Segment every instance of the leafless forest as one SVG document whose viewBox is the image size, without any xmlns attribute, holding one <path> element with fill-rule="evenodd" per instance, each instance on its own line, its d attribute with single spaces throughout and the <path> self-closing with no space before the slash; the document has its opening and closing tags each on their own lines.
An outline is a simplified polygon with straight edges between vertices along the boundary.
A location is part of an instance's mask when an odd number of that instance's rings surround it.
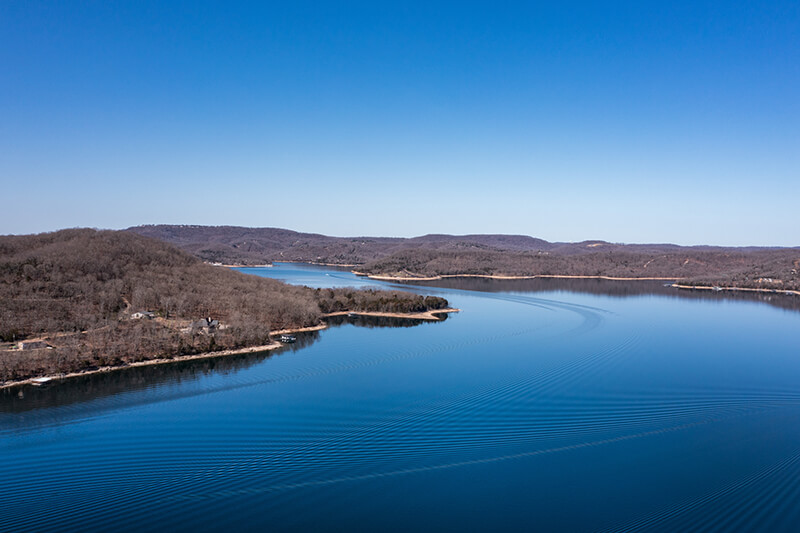
<svg viewBox="0 0 800 533">
<path fill-rule="evenodd" d="M 798 270 L 800 250 L 785 249 L 778 250 L 738 252 L 722 251 L 696 251 L 690 254 L 678 253 L 595 252 L 576 255 L 564 255 L 534 252 L 490 251 L 486 250 L 442 251 L 416 250 L 400 252 L 364 265 L 363 270 L 367 273 L 406 276 L 459 275 L 457 274 L 524 276 L 546 275 L 601 276 L 625 278 L 660 278 L 680 280 L 681 284 L 755 288 L 781 290 L 800 290 L 800 276 Z"/>
<path fill-rule="evenodd" d="M 269 341 L 270 331 L 318 325 L 327 311 L 422 311 L 447 307 L 447 300 L 401 292 L 342 289 L 322 290 L 298 287 L 209 265 L 174 246 L 127 232 L 79 229 L 37 235 L 0 237 L 0 381 L 50 373 L 77 371 L 98 366 L 117 365 L 143 360 L 264 344 Z M 43 340 L 50 348 L 15 350 L 20 340 Z M 212 329 L 196 327 L 197 320 L 208 317 L 219 321 L 220 326 Z M 134 320 L 130 316 L 139 311 L 151 311 L 155 318 Z"/>
<path fill-rule="evenodd" d="M 689 285 L 712 285 L 782 290 L 800 290 L 800 248 L 681 246 L 669 244 L 620 244 L 601 241 L 588 241 L 573 243 L 556 243 L 521 235 L 428 235 L 412 238 L 354 237 L 332 237 L 274 228 L 260 228 L 156 225 L 129 228 L 134 232 L 172 243 L 207 261 L 238 264 L 261 264 L 273 261 L 297 261 L 357 265 L 358 270 L 373 274 L 424 276 L 468 274 L 525 276 L 540 275 L 571 275 L 625 277 L 659 277 L 675 279 Z"/>
</svg>

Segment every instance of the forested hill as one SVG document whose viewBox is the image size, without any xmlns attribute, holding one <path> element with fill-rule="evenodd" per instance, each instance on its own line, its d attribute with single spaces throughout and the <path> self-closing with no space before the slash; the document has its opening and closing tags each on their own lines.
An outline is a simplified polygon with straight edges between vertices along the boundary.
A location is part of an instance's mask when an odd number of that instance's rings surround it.
<svg viewBox="0 0 800 533">
<path fill-rule="evenodd" d="M 671 253 L 617 252 L 600 252 L 572 255 L 526 252 L 490 251 L 465 251 L 459 252 L 420 250 L 399 252 L 364 265 L 361 269 L 370 274 L 404 278 L 469 275 L 512 276 L 578 276 L 643 279 L 652 278 L 677 281 L 682 285 L 733 287 L 775 290 L 800 290 L 800 250 L 792 249 L 741 251 L 720 250 L 680 251 Z"/>
<path fill-rule="evenodd" d="M 404 239 L 380 238 L 338 238 L 274 228 L 251 228 L 228 226 L 148 225 L 129 228 L 128 231 L 173 244 L 208 262 L 225 264 L 248 265 L 264 264 L 273 261 L 313 261 L 340 264 L 359 264 L 385 256 Z"/>
<path fill-rule="evenodd" d="M 406 312 L 445 308 L 448 301 L 434 297 L 424 297 L 408 293 L 343 289 L 319 290 L 295 286 L 210 265 L 169 244 L 124 231 L 102 231 L 79 229 L 36 235 L 0 237 L 0 381 L 57 371 L 73 371 L 88 367 L 118 364 L 153 358 L 264 344 L 269 341 L 270 330 L 318 325 L 325 313 L 337 311 L 373 311 Z M 54 348 L 29 352 L 14 350 L 16 341 L 38 339 Z M 210 317 L 219 323 L 215 328 L 192 328 L 200 319 Z M 132 320 L 133 313 L 151 311 L 153 319 Z"/>
<path fill-rule="evenodd" d="M 566 253 L 580 253 L 593 243 L 550 243 L 541 239 L 519 235 L 470 235 L 458 236 L 434 234 L 411 238 L 369 237 L 332 237 L 319 234 L 303 233 L 277 228 L 252 228 L 228 226 L 152 225 L 130 227 L 128 231 L 174 244 L 206 261 L 240 265 L 264 264 L 273 261 L 295 261 L 350 265 L 360 265 L 401 251 L 418 249 L 437 250 L 490 249 L 513 251 L 530 251 L 534 250 L 555 251 Z"/>
<path fill-rule="evenodd" d="M 351 265 L 366 273 L 408 277 L 423 277 L 460 274 L 513 276 L 572 275 L 645 278 L 650 277 L 679 279 L 688 284 L 780 289 L 800 289 L 800 248 L 775 248 L 759 247 L 733 248 L 706 246 L 686 247 L 668 244 L 619 244 L 600 241 L 586 241 L 575 243 L 554 243 L 528 236 L 512 235 L 428 235 L 411 238 L 351 237 L 345 238 L 303 233 L 273 228 L 259 228 L 155 225 L 134 227 L 130 231 L 172 243 L 207 261 L 229 264 L 259 264 L 275 261 L 299 261 Z"/>
</svg>

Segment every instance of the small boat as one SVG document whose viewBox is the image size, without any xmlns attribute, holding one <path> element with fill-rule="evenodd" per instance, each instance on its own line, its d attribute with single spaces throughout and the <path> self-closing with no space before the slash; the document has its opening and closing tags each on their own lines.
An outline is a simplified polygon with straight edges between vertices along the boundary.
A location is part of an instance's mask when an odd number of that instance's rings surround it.
<svg viewBox="0 0 800 533">
<path fill-rule="evenodd" d="M 723 289 L 721 287 L 717 286 L 713 286 L 712 289 L 713 291 L 718 292 L 722 291 Z"/>
<path fill-rule="evenodd" d="M 353 312 L 350 312 L 346 315 L 350 318 L 355 318 L 359 316 L 357 313 Z"/>
<path fill-rule="evenodd" d="M 296 337 L 292 335 L 287 335 L 285 334 L 280 336 L 280 341 L 284 343 L 292 343 L 296 342 Z"/>
<path fill-rule="evenodd" d="M 33 384 L 38 386 L 49 382 L 53 379 L 52 378 L 46 377 L 41 377 L 37 378 L 30 379 Z"/>
</svg>

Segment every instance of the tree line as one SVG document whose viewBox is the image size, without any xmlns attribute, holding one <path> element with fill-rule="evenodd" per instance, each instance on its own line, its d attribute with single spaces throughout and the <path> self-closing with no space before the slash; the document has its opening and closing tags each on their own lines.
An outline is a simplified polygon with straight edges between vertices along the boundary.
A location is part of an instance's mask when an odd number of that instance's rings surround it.
<svg viewBox="0 0 800 533">
<path fill-rule="evenodd" d="M 679 249 L 665 253 L 614 251 L 585 252 L 578 254 L 561 254 L 537 251 L 518 252 L 502 250 L 430 250 L 424 249 L 404 250 L 366 264 L 360 269 L 368 273 L 401 276 L 476 275 L 533 276 L 563 275 L 582 276 L 602 276 L 626 278 L 668 278 L 695 285 L 800 290 L 800 250 L 792 249 L 758 250 L 751 251 Z"/>
</svg>

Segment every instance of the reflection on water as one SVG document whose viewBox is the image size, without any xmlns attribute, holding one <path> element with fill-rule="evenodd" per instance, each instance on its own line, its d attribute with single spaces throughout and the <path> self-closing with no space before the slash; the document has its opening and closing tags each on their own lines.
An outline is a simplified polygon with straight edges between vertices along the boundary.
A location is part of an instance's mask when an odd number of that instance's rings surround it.
<svg viewBox="0 0 800 533">
<path fill-rule="evenodd" d="M 290 352 L 296 352 L 311 345 L 319 339 L 319 331 L 297 333 L 295 342 L 274 350 L 259 352 L 212 357 L 167 363 L 132 367 L 56 380 L 41 386 L 25 385 L 0 390 L 0 413 L 12 413 L 47 407 L 63 406 L 78 402 L 85 402 L 123 393 L 128 393 L 142 389 L 157 389 L 160 384 L 185 385 L 213 374 L 229 374 L 247 369 L 268 359 Z"/>
<path fill-rule="evenodd" d="M 40 386 L 26 385 L 0 390 L 0 413 L 11 413 L 47 407 L 62 406 L 78 402 L 84 402 L 122 393 L 127 393 L 141 389 L 152 389 L 161 384 L 181 385 L 214 374 L 229 374 L 245 370 L 266 360 L 283 354 L 297 352 L 315 343 L 321 337 L 318 331 L 295 333 L 296 341 L 275 350 L 189 360 L 170 363 L 132 367 L 58 380 Z M 430 321 L 394 317 L 354 316 L 330 316 L 326 321 L 331 328 L 347 324 L 368 328 L 405 328 L 417 326 Z M 440 323 L 447 319 L 447 314 L 442 313 Z"/>
<path fill-rule="evenodd" d="M 404 328 L 418 326 L 424 323 L 441 323 L 448 319 L 448 313 L 441 313 L 436 315 L 440 320 L 436 321 L 408 318 L 378 316 L 358 315 L 352 316 L 340 315 L 328 317 L 325 321 L 331 326 L 336 326 L 344 324 L 351 324 L 358 327 L 377 328 Z"/>
<path fill-rule="evenodd" d="M 593 279 L 540 278 L 521 280 L 504 280 L 484 278 L 446 278 L 441 280 L 432 281 L 400 282 L 409 285 L 486 292 L 572 292 L 617 297 L 656 295 L 675 298 L 712 301 L 744 301 L 761 302 L 785 309 L 800 311 L 800 296 L 792 294 L 739 291 L 721 291 L 717 292 L 703 289 L 678 289 L 671 286 L 672 282 L 648 280 L 635 281 L 619 280 Z"/>
</svg>

